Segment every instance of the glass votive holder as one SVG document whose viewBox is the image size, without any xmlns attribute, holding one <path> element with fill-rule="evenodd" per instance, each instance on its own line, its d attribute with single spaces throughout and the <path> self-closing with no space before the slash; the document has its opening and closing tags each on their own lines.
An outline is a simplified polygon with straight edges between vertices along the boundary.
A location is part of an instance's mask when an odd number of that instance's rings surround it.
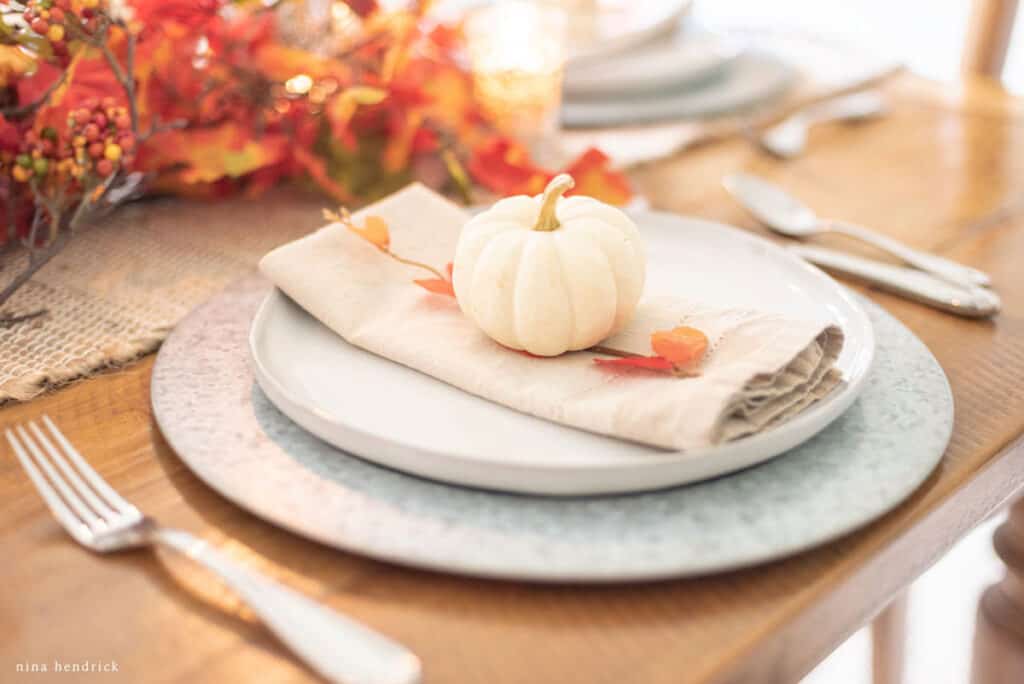
<svg viewBox="0 0 1024 684">
<path fill-rule="evenodd" d="M 475 94 L 481 106 L 500 131 L 523 142 L 538 162 L 549 163 L 560 158 L 558 140 L 563 78 L 566 59 L 566 39 L 567 19 L 564 11 L 553 6 L 520 0 L 505 0 L 472 11 L 464 24 Z"/>
</svg>

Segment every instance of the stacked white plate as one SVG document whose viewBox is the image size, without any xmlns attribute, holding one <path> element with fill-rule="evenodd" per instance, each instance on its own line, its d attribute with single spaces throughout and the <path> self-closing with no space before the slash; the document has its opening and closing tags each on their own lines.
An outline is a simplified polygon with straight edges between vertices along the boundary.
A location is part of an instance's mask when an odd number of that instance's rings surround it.
<svg viewBox="0 0 1024 684">
<path fill-rule="evenodd" d="M 695 27 L 685 20 L 680 22 L 667 34 L 651 38 L 626 50 L 610 54 L 573 59 L 566 69 L 562 122 L 567 127 L 597 127 L 659 122 L 719 115 L 753 107 L 781 95 L 795 80 L 795 70 L 785 62 L 767 52 L 744 49 L 739 41 Z"/>
</svg>

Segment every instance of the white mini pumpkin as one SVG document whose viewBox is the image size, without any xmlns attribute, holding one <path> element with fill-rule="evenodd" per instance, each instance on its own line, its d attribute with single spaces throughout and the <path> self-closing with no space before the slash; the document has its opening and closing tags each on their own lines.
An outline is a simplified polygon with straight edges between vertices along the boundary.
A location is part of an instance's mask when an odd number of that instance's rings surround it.
<svg viewBox="0 0 1024 684">
<path fill-rule="evenodd" d="M 622 329 L 632 317 L 644 285 L 646 260 L 638 229 L 631 219 L 619 209 L 585 196 L 560 197 L 575 184 L 570 176 L 563 174 L 554 178 L 540 197 L 518 196 L 505 199 L 468 221 L 460 235 L 454 260 L 453 283 L 459 307 L 489 336 L 504 346 L 542 356 L 552 356 L 573 350 L 587 349 Z"/>
</svg>

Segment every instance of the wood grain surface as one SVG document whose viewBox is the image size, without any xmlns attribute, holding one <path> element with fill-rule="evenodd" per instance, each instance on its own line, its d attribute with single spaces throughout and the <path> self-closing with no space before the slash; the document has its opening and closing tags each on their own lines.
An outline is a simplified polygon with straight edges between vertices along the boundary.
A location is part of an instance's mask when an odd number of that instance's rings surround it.
<svg viewBox="0 0 1024 684">
<path fill-rule="evenodd" d="M 814 130 L 807 155 L 788 163 L 767 158 L 742 139 L 717 143 L 637 171 L 635 178 L 656 208 L 727 221 L 766 235 L 719 187 L 722 174 L 740 169 L 760 173 L 795 191 L 824 215 L 861 222 L 907 242 L 989 271 L 1005 301 L 1005 312 L 993 322 L 967 321 L 861 287 L 923 339 L 949 374 L 958 412 L 952 441 L 939 469 L 911 499 L 881 521 L 855 534 L 784 562 L 702 579 L 616 587 L 587 588 L 470 580 L 389 566 L 318 546 L 271 527 L 229 504 L 192 476 L 175 457 L 152 422 L 148 394 L 151 358 L 33 401 L 0 409 L 0 428 L 48 412 L 111 483 L 150 514 L 221 544 L 227 551 L 400 640 L 421 655 L 429 683 L 572 683 L 789 682 L 796 680 L 908 585 L 951 545 L 1021 488 L 1024 474 L 1024 106 L 981 80 L 953 90 L 903 76 L 888 87 L 894 113 L 879 121 L 856 126 L 822 126 Z M 120 672 L 77 676 L 76 681 L 232 682 L 239 681 L 298 682 L 314 678 L 224 593 L 192 569 L 144 551 L 100 558 L 76 546 L 55 524 L 6 447 L 0 449 L 0 558 L 0 681 L 44 681 L 17 673 L 18 664 L 82 661 L 116 662 Z M 878 256 L 839 237 L 819 242 Z"/>
</svg>

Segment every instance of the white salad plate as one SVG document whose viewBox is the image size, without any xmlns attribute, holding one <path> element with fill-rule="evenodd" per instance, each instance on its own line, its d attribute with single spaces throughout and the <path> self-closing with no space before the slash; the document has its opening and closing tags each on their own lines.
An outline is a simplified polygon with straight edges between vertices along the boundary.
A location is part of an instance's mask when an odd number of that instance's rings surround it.
<svg viewBox="0 0 1024 684">
<path fill-rule="evenodd" d="M 686 453 L 669 452 L 566 427 L 508 409 L 346 343 L 275 289 L 263 303 L 251 325 L 249 343 L 255 375 L 263 392 L 283 414 L 326 442 L 369 461 L 427 478 L 474 487 L 542 495 L 586 495 L 643 491 L 703 480 L 761 463 L 802 443 L 826 427 L 853 403 L 867 379 L 876 347 L 871 324 L 859 301 L 831 278 L 768 241 L 721 224 L 651 211 L 632 211 L 648 249 L 647 295 L 676 295 L 718 307 L 753 309 L 837 324 L 845 333 L 845 345 L 836 365 L 844 380 L 831 394 L 785 424 L 744 439 Z"/>
</svg>

